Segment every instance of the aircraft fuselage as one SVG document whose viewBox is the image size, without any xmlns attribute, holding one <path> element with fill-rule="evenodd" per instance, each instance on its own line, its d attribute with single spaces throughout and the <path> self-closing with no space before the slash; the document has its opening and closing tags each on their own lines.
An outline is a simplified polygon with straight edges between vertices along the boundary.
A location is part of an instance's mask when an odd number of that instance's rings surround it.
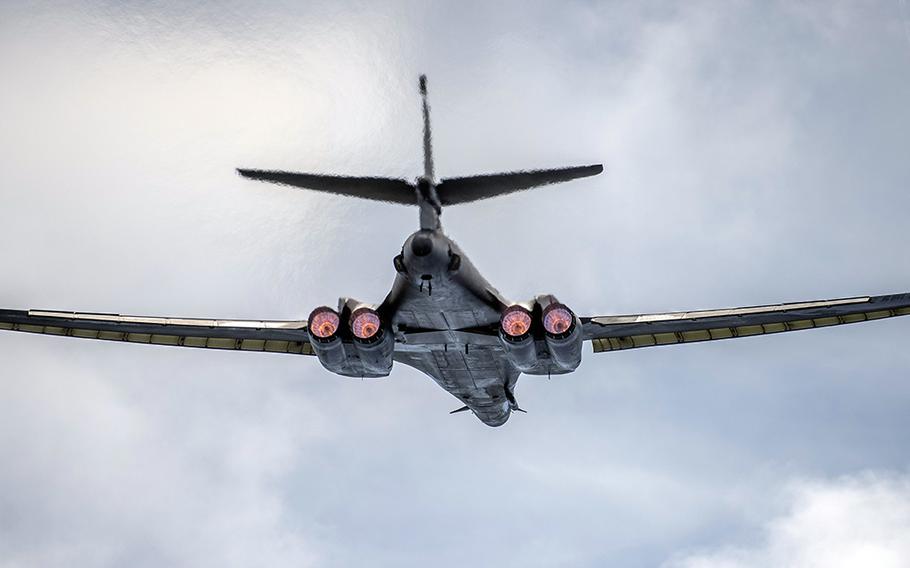
<svg viewBox="0 0 910 568">
<path fill-rule="evenodd" d="M 491 425 L 499 425 L 506 421 L 515 404 L 512 392 L 519 373 L 502 355 L 502 348 L 495 333 L 503 310 L 509 303 L 482 276 L 455 242 L 448 238 L 441 229 L 417 231 L 406 240 L 401 253 L 394 261 L 397 274 L 391 291 L 383 304 L 392 318 L 391 324 L 401 342 L 396 347 L 396 360 L 418 369 L 431 376 L 443 388 L 458 398 L 484 422 Z"/>
</svg>

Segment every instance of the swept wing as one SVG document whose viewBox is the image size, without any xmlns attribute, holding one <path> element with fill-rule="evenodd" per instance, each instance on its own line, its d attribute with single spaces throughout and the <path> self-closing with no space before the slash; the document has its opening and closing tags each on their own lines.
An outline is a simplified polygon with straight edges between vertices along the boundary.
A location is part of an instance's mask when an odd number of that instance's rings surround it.
<svg viewBox="0 0 910 568">
<path fill-rule="evenodd" d="M 145 344 L 230 350 L 271 352 L 312 355 L 313 351 L 309 341 L 306 321 L 224 320 L 188 318 L 173 318 L 33 310 L 26 311 L 0 310 L 0 330 L 15 331 L 51 335 Z"/>
<path fill-rule="evenodd" d="M 868 321 L 910 314 L 910 293 L 892 295 L 872 296 L 726 309 L 582 318 L 584 337 L 592 341 L 594 352 L 614 351 L 635 348 L 735 338 L 810 329 Z"/>
</svg>

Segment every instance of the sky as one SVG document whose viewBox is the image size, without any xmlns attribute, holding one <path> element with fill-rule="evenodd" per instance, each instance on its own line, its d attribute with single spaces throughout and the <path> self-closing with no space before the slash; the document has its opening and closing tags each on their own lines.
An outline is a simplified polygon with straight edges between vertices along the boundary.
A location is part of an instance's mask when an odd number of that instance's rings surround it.
<svg viewBox="0 0 910 568">
<path fill-rule="evenodd" d="M 210 3 L 2 2 L 0 9 L 0 196 L 0 306 L 194 317 L 297 319 L 343 295 L 378 303 L 393 281 L 392 258 L 419 221 L 415 208 L 344 199 L 242 180 L 234 167 L 414 178 L 422 168 L 418 73 L 428 73 L 438 176 L 604 163 L 602 176 L 445 210 L 442 224 L 496 288 L 515 300 L 551 292 L 584 316 L 763 304 L 910 291 L 907 235 L 910 105 L 910 9 L 905 2 L 333 2 Z M 527 412 L 492 430 L 466 414 L 447 415 L 459 402 L 412 369 L 398 365 L 386 380 L 360 381 L 333 376 L 311 358 L 125 345 L 8 333 L 0 337 L 0 566 L 602 566 L 698 568 L 910 565 L 910 350 L 910 320 L 898 319 L 810 332 L 595 355 L 587 347 L 581 369 L 563 378 L 522 377 L 515 394 Z"/>
</svg>

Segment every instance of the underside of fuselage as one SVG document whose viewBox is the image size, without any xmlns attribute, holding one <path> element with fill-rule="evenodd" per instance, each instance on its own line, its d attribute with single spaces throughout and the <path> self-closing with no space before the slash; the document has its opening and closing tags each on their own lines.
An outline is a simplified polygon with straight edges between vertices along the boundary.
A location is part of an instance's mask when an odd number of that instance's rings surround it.
<svg viewBox="0 0 910 568">
<path fill-rule="evenodd" d="M 520 373 L 504 356 L 495 334 L 503 310 L 507 303 L 496 290 L 483 278 L 457 245 L 438 230 L 420 230 L 408 238 L 394 263 L 397 273 L 394 285 L 383 305 L 397 334 L 395 360 L 419 370 L 431 377 L 443 388 L 457 398 L 487 425 L 496 426 L 505 423 L 517 405 L 513 395 L 515 384 Z"/>
</svg>

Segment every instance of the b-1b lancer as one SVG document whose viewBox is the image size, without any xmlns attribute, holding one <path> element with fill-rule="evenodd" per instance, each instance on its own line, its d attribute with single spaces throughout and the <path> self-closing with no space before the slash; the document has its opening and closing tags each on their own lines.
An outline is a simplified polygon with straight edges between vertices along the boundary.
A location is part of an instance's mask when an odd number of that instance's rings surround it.
<svg viewBox="0 0 910 568">
<path fill-rule="evenodd" d="M 34 310 L 0 310 L 0 329 L 71 337 L 187 347 L 314 355 L 327 370 L 346 377 L 373 378 L 389 376 L 395 361 L 427 374 L 462 403 L 454 412 L 469 411 L 490 427 L 503 425 L 514 411 L 521 411 L 514 393 L 519 375 L 558 375 L 573 372 L 581 363 L 583 342 L 591 342 L 595 353 L 645 347 L 745 337 L 859 322 L 910 314 L 910 293 L 727 309 L 666 313 L 580 317 L 551 294 L 517 302 L 507 299 L 483 278 L 461 249 L 443 232 L 440 220 L 442 208 L 602 173 L 601 165 L 437 179 L 434 173 L 426 77 L 420 76 L 419 89 L 422 97 L 424 174 L 413 181 L 375 177 L 352 177 L 243 169 L 237 171 L 246 178 L 348 196 L 418 206 L 420 228 L 408 237 L 393 263 L 396 274 L 392 289 L 381 303 L 372 304 L 341 297 L 336 308 L 318 306 L 305 321 L 248 321 L 130 316 Z"/>
</svg>

